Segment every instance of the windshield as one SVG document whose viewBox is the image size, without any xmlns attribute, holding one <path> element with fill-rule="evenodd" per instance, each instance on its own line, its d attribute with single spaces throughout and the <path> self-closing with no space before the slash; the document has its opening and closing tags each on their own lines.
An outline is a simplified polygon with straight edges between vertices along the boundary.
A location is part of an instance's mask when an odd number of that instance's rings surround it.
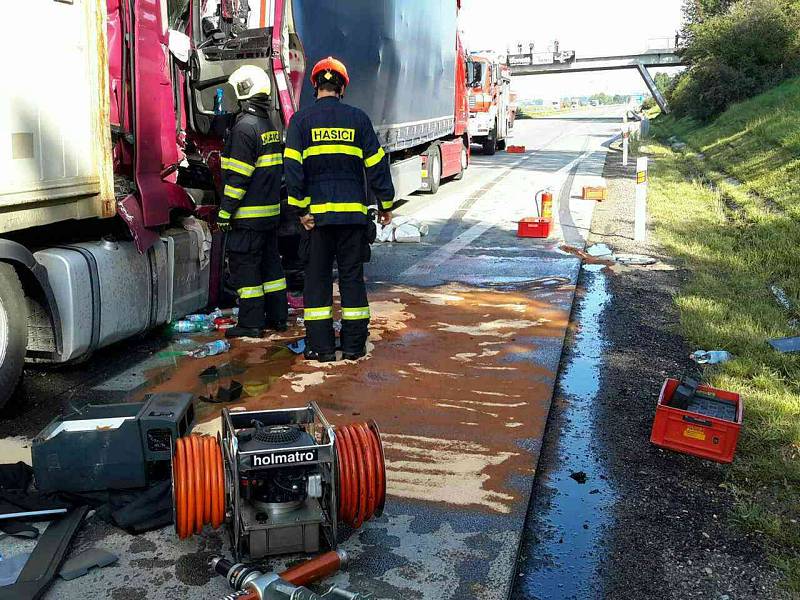
<svg viewBox="0 0 800 600">
<path fill-rule="evenodd" d="M 200 5 L 201 29 L 198 43 L 207 41 L 212 44 L 221 44 L 232 38 L 241 37 L 253 37 L 246 32 L 272 27 L 274 15 L 274 0 L 265 0 L 261 2 L 241 2 L 233 3 L 222 0 L 208 0 Z M 176 4 L 180 4 L 181 0 L 169 0 Z"/>
<path fill-rule="evenodd" d="M 182 26 L 185 21 L 185 17 L 187 14 L 190 0 L 168 0 L 168 21 L 170 29 L 183 30 Z"/>
<path fill-rule="evenodd" d="M 480 87 L 482 84 L 484 79 L 485 67 L 483 63 L 475 61 L 469 61 L 468 66 L 468 82 L 471 87 Z"/>
</svg>

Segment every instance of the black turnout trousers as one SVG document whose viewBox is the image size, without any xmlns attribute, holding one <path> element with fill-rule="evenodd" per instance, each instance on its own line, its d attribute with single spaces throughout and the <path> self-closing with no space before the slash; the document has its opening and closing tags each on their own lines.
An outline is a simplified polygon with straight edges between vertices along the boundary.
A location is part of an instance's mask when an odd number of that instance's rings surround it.
<svg viewBox="0 0 800 600">
<path fill-rule="evenodd" d="M 267 325 L 286 321 L 288 317 L 288 309 L 286 291 L 287 286 L 278 249 L 278 237 L 276 228 L 264 231 L 241 228 L 234 228 L 228 235 L 227 246 L 231 281 L 239 297 L 239 327 L 262 329 Z"/>
<path fill-rule="evenodd" d="M 341 348 L 344 353 L 357 353 L 363 350 L 367 341 L 370 312 L 366 291 L 363 266 L 368 248 L 365 225 L 327 225 L 316 227 L 310 231 L 304 297 L 304 316 L 309 349 L 320 354 L 335 352 L 335 334 L 333 326 L 333 263 L 335 258 L 338 267 L 342 312 Z"/>
</svg>

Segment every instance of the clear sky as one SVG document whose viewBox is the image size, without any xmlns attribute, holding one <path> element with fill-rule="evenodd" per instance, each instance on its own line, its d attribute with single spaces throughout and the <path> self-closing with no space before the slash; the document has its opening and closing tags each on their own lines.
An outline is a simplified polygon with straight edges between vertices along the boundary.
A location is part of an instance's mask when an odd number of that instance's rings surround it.
<svg viewBox="0 0 800 600">
<path fill-rule="evenodd" d="M 575 50 L 578 55 L 589 56 L 634 52 L 672 42 L 681 22 L 682 0 L 462 0 L 461 25 L 467 49 L 474 50 L 516 51 L 517 44 L 522 43 L 526 53 L 530 42 L 535 44 L 536 51 L 550 51 L 554 40 L 559 40 L 560 50 Z M 638 73 L 631 71 L 535 76 L 516 78 L 513 86 L 523 98 L 541 97 L 547 99 L 589 94 L 597 92 L 616 93 L 629 93 L 646 89 Z"/>
</svg>

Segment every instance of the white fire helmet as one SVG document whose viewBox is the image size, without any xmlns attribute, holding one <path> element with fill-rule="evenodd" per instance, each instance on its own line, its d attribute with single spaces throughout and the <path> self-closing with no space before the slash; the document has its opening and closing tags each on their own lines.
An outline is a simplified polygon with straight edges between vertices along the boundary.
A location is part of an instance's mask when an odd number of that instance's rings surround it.
<svg viewBox="0 0 800 600">
<path fill-rule="evenodd" d="M 266 72 L 260 67 L 253 65 L 244 65 L 240 67 L 229 77 L 228 82 L 233 88 L 238 100 L 242 100 L 250 98 L 257 94 L 262 93 L 268 95 L 272 92 L 269 78 Z"/>
</svg>

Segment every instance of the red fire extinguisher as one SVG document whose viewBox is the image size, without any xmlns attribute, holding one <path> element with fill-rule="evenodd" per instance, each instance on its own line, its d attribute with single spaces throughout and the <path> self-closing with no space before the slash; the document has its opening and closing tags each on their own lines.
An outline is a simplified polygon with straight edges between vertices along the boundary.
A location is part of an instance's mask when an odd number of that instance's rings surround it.
<svg viewBox="0 0 800 600">
<path fill-rule="evenodd" d="M 552 219 L 553 207 L 552 209 L 553 201 L 552 193 L 548 190 L 540 190 L 536 195 L 536 203 L 539 216 L 546 219 Z"/>
</svg>

